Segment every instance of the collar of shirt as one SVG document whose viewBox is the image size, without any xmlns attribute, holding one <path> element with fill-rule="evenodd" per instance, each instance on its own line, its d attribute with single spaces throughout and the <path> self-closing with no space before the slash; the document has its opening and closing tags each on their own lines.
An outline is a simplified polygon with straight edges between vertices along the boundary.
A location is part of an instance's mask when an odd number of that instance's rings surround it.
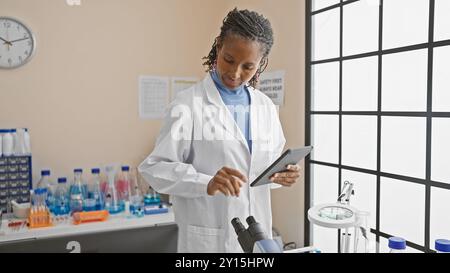
<svg viewBox="0 0 450 273">
<path fill-rule="evenodd" d="M 219 74 L 217 71 L 218 70 L 214 70 L 210 72 L 212 78 L 215 84 L 222 96 L 224 95 L 228 97 L 240 97 L 247 96 L 245 88 L 245 84 L 243 84 L 237 88 L 235 89 L 229 89 L 223 84 Z"/>
</svg>

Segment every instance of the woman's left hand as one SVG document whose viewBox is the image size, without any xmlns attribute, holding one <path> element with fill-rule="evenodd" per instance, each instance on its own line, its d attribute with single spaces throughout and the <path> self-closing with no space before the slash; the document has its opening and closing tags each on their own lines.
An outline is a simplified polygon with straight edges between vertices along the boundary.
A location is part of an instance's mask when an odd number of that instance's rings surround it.
<svg viewBox="0 0 450 273">
<path fill-rule="evenodd" d="M 277 173 L 271 176 L 270 180 L 275 183 L 285 186 L 289 187 L 293 185 L 300 176 L 300 166 L 298 165 L 288 165 L 286 171 Z"/>
</svg>

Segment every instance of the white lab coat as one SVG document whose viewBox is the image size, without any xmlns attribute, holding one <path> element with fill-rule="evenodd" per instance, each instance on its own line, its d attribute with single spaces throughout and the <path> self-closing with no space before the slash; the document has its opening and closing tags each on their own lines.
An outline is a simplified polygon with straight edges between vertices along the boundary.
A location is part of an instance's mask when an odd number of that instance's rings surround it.
<svg viewBox="0 0 450 273">
<path fill-rule="evenodd" d="M 285 144 L 285 140 L 276 108 L 270 99 L 261 92 L 249 87 L 251 102 L 251 133 L 253 142 L 251 155 L 244 137 L 228 109 L 222 117 L 209 115 L 208 109 L 226 109 L 214 82 L 208 73 L 204 80 L 187 90 L 179 92 L 169 108 L 154 150 L 139 166 L 139 171 L 147 182 L 158 192 L 172 195 L 175 218 L 179 228 L 178 252 L 242 252 L 230 220 L 238 216 L 246 228 L 246 218 L 250 215 L 254 216 L 257 222 L 261 223 L 268 235 L 272 235 L 272 220 L 270 194 L 271 185 L 249 187 L 250 183 L 281 154 Z M 220 193 L 213 196 L 207 195 L 207 185 L 216 172 L 225 166 L 236 169 L 248 177 L 249 183 L 245 183 L 241 190 L 239 197 L 227 197 Z M 181 132 L 185 138 L 173 137 L 174 132 Z M 179 109 L 190 111 L 189 115 L 180 115 Z M 214 127 L 215 138 L 211 138 L 211 127 Z"/>
</svg>

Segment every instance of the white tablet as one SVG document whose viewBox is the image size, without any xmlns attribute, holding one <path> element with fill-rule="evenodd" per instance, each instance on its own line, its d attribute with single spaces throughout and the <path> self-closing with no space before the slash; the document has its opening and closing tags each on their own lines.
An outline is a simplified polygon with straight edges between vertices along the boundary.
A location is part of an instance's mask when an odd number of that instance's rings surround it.
<svg viewBox="0 0 450 273">
<path fill-rule="evenodd" d="M 295 165 L 308 155 L 311 151 L 313 147 L 309 146 L 301 148 L 293 149 L 289 149 L 284 152 L 281 156 L 256 178 L 250 185 L 252 187 L 273 183 L 270 179 L 271 176 L 276 173 L 285 171 L 288 165 Z"/>
</svg>

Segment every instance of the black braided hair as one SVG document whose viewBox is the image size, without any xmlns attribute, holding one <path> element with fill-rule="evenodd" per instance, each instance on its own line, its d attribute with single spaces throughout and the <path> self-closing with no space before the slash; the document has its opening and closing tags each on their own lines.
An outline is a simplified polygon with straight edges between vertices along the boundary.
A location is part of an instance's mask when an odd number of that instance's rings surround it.
<svg viewBox="0 0 450 273">
<path fill-rule="evenodd" d="M 242 38 L 257 42 L 260 44 L 263 56 L 259 67 L 255 75 L 249 82 L 250 86 L 255 87 L 258 82 L 260 74 L 264 72 L 268 64 L 268 56 L 274 41 L 273 36 L 273 31 L 269 20 L 265 18 L 261 15 L 255 12 L 247 10 L 239 10 L 236 8 L 230 11 L 223 21 L 220 34 L 215 40 L 210 51 L 208 56 L 202 58 L 206 61 L 202 64 L 207 67 L 206 73 L 212 71 L 214 68 L 217 58 L 216 46 L 224 41 L 227 35 L 237 35 Z"/>
</svg>

